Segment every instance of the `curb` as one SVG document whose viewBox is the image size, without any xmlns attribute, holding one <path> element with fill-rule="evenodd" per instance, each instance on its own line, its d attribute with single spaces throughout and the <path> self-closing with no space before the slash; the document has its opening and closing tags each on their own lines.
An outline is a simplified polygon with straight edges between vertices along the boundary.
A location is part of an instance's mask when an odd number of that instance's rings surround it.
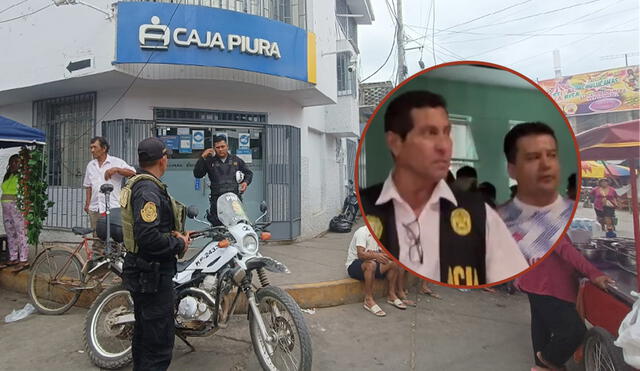
<svg viewBox="0 0 640 371">
<path fill-rule="evenodd" d="M 305 284 L 298 284 L 282 286 L 281 288 L 288 292 L 295 300 L 301 308 L 321 308 L 362 302 L 364 298 L 363 289 L 363 282 L 348 278 L 345 279 Z M 27 288 L 29 280 L 30 270 L 14 273 L 3 269 L 0 273 L 0 287 L 10 290 L 27 294 Z M 76 305 L 87 309 L 95 299 L 99 293 L 98 289 L 84 291 Z M 386 285 L 384 280 L 377 280 L 374 284 L 374 297 L 380 297 L 386 294 Z M 246 313 L 246 301 L 243 296 L 239 298 L 237 312 L 242 313 Z M 409 276 L 408 287 L 417 281 L 417 277 Z"/>
</svg>

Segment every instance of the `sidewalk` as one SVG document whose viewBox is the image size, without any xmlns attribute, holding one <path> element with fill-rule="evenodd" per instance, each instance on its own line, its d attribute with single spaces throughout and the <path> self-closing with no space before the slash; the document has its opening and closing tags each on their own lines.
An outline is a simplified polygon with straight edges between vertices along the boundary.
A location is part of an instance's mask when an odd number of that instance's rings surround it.
<svg viewBox="0 0 640 371">
<path fill-rule="evenodd" d="M 288 291 L 296 300 L 301 307 L 306 308 L 328 307 L 332 306 L 359 302 L 363 300 L 362 287 L 361 282 L 348 278 L 345 268 L 347 250 L 354 231 L 364 224 L 361 220 L 353 228 L 351 233 L 336 233 L 328 232 L 316 238 L 295 243 L 287 243 L 269 242 L 262 245 L 260 249 L 261 254 L 275 259 L 285 264 L 290 270 L 291 274 L 278 274 L 267 272 L 271 283 Z M 6 269 L 0 271 L 0 287 L 15 291 L 26 293 L 29 275 L 28 270 L 15 274 Z M 88 307 L 95 297 L 96 292 L 90 292 L 82 295 L 78 305 Z M 47 233 L 47 240 L 72 240 L 68 236 L 57 233 Z M 384 288 L 383 281 L 378 281 L 375 286 L 376 297 L 384 294 Z M 199 250 L 193 247 L 187 254 L 186 259 L 192 256 Z M 33 247 L 30 255 L 32 261 L 35 257 Z"/>
</svg>

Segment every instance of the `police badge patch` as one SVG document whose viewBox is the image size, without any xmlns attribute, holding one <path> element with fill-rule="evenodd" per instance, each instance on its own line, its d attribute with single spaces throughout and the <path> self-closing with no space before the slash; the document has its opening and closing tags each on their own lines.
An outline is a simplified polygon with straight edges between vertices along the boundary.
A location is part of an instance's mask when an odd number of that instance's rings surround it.
<svg viewBox="0 0 640 371">
<path fill-rule="evenodd" d="M 454 232 L 459 235 L 464 236 L 468 235 L 470 233 L 472 224 L 471 225 L 471 220 L 469 212 L 465 209 L 461 208 L 457 208 L 452 211 L 450 218 L 451 225 Z"/>
<path fill-rule="evenodd" d="M 141 209 L 140 213 L 143 220 L 145 222 L 149 223 L 155 221 L 157 218 L 157 209 L 156 204 L 150 201 L 145 203 L 144 207 Z"/>
</svg>

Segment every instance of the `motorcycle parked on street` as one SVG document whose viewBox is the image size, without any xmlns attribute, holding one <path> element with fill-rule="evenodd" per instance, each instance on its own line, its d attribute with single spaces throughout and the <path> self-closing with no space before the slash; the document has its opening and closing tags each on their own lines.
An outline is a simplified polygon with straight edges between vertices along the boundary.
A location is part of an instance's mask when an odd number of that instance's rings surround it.
<svg viewBox="0 0 640 371">
<path fill-rule="evenodd" d="M 290 273 L 285 265 L 259 253 L 259 240 L 267 240 L 271 234 L 262 230 L 271 223 L 258 222 L 267 214 L 266 202 L 261 204 L 260 209 L 263 214 L 252 224 L 249 220 L 238 197 L 231 192 L 220 196 L 217 201 L 218 217 L 224 226 L 211 227 L 209 223 L 196 219 L 198 212 L 196 207 L 190 206 L 187 211 L 188 217 L 210 227 L 191 234 L 191 238 L 208 238 L 212 240 L 190 259 L 178 263 L 178 271 L 173 280 L 176 292 L 175 313 L 176 336 L 193 349 L 186 337 L 202 337 L 211 335 L 221 328 L 226 327 L 237 306 L 239 297 L 244 296 L 248 304 L 247 316 L 251 340 L 258 359 L 264 370 L 311 370 L 312 352 L 310 336 L 299 306 L 287 292 L 270 284 L 266 272 Z M 98 367 L 112 369 L 123 367 L 132 361 L 131 344 L 134 321 L 133 302 L 129 293 L 121 284 L 104 291 L 95 301 L 86 316 L 84 335 L 85 348 L 92 362 Z M 259 286 L 252 283 L 254 275 L 258 277 Z"/>
<path fill-rule="evenodd" d="M 359 210 L 358 202 L 353 181 L 349 179 L 349 183 L 347 186 L 347 195 L 344 201 L 341 213 L 331 219 L 329 226 L 329 231 L 340 233 L 349 233 L 357 217 Z"/>
</svg>

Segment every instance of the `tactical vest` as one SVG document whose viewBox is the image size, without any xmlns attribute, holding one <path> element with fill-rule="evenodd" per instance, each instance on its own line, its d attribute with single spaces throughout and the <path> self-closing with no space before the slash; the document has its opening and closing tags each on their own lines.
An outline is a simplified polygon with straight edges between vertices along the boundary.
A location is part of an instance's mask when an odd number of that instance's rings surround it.
<svg viewBox="0 0 640 371">
<path fill-rule="evenodd" d="M 175 230 L 183 233 L 186 219 L 186 207 L 181 203 L 169 195 L 166 189 L 166 185 L 152 175 L 144 174 L 139 174 L 132 177 L 126 184 L 121 191 L 120 198 L 121 213 L 124 245 L 127 251 L 134 254 L 138 253 L 138 247 L 135 241 L 133 230 L 134 219 L 133 212 L 133 205 L 131 201 L 132 189 L 135 183 L 142 180 L 149 180 L 153 182 L 166 193 L 170 200 L 174 219 L 174 226 Z"/>
<path fill-rule="evenodd" d="M 446 199 L 440 198 L 439 258 L 440 264 L 440 277 L 428 277 L 435 280 L 439 278 L 441 282 L 456 285 L 480 285 L 486 283 L 486 275 L 485 258 L 486 254 L 485 237 L 486 213 L 484 202 L 480 196 L 472 193 L 452 190 L 458 204 L 457 207 Z M 399 259 L 400 246 L 396 226 L 393 200 L 380 205 L 375 205 L 384 185 L 380 184 L 360 191 L 362 204 L 367 220 L 374 231 L 375 236 L 390 254 Z"/>
</svg>

